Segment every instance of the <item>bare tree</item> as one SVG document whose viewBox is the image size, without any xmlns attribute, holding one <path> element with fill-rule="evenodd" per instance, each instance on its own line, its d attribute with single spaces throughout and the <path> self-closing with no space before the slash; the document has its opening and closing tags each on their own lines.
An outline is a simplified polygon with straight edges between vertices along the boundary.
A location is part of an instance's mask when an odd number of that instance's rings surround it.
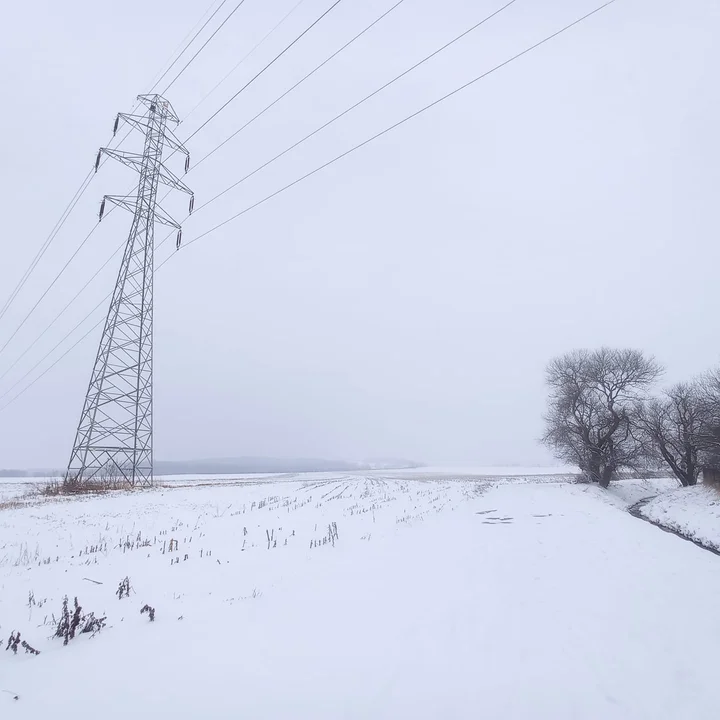
<svg viewBox="0 0 720 720">
<path fill-rule="evenodd" d="M 671 470 L 683 486 L 691 486 L 696 484 L 701 470 L 701 451 L 707 444 L 709 435 L 707 407 L 701 387 L 697 382 L 677 384 L 665 392 L 662 398 L 656 398 L 637 405 L 634 420 L 646 442 L 646 449 L 649 456 L 658 456 Z"/>
<path fill-rule="evenodd" d="M 545 418 L 547 429 L 541 441 L 552 449 L 557 457 L 566 462 L 577 464 L 590 480 L 606 488 L 619 469 L 636 467 L 643 457 L 643 444 L 634 431 L 632 417 L 638 403 L 644 400 L 648 390 L 663 370 L 655 360 L 636 350 L 602 348 L 594 351 L 576 350 L 552 360 L 547 369 L 546 380 L 550 390 L 548 412 Z"/>
<path fill-rule="evenodd" d="M 704 422 L 699 442 L 701 463 L 706 480 L 708 476 L 708 470 L 714 479 L 720 478 L 720 369 L 715 369 L 703 375 L 697 383 L 700 404 Z"/>
</svg>

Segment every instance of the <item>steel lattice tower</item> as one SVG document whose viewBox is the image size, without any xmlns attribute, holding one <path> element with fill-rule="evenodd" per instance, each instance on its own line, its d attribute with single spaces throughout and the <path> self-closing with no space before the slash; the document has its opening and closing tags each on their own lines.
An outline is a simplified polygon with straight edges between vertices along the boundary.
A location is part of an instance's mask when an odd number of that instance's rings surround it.
<svg viewBox="0 0 720 720">
<path fill-rule="evenodd" d="M 66 476 L 66 483 L 81 484 L 94 479 L 114 478 L 129 486 L 147 486 L 153 483 L 153 388 L 153 305 L 154 227 L 156 221 L 177 228 L 179 247 L 181 227 L 156 205 L 159 183 L 191 194 L 190 189 L 162 164 L 163 147 L 169 147 L 186 155 L 185 171 L 189 161 L 188 152 L 168 127 L 168 122 L 180 122 L 170 103 L 158 95 L 141 95 L 137 100 L 148 109 L 144 115 L 119 114 L 115 122 L 115 133 L 121 120 L 144 133 L 144 149 L 142 155 L 103 148 L 98 153 L 95 170 L 104 154 L 140 172 L 136 196 L 104 196 L 99 214 L 101 221 L 107 201 L 133 212 L 132 223 L 87 392 Z"/>
</svg>

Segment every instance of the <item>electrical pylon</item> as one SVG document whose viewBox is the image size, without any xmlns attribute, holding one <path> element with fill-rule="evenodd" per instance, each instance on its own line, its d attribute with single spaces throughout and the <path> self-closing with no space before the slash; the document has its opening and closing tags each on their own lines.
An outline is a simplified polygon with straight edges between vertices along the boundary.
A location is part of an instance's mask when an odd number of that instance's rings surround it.
<svg viewBox="0 0 720 720">
<path fill-rule="evenodd" d="M 179 123 L 179 119 L 169 102 L 159 95 L 140 95 L 137 100 L 148 109 L 144 115 L 119 114 L 115 120 L 114 133 L 122 120 L 144 134 L 144 149 L 142 155 L 105 148 L 99 149 L 95 167 L 96 172 L 104 155 L 117 160 L 139 172 L 139 181 L 136 196 L 104 196 L 98 218 L 102 219 L 107 202 L 131 211 L 133 219 L 86 396 L 66 476 L 66 482 L 79 485 L 94 479 L 114 479 L 132 487 L 152 485 L 153 481 L 153 436 L 152 405 L 154 225 L 156 221 L 178 229 L 178 247 L 182 228 L 156 204 L 159 183 L 190 194 L 191 210 L 193 201 L 192 191 L 162 163 L 163 148 L 168 147 L 185 155 L 185 172 L 189 165 L 189 153 L 168 127 L 169 122 Z"/>
</svg>

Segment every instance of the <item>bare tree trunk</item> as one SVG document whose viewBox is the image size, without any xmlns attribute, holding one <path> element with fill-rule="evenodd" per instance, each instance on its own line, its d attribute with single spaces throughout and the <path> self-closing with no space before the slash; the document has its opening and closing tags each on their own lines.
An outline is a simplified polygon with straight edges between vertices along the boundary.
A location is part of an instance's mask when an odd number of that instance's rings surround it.
<svg viewBox="0 0 720 720">
<path fill-rule="evenodd" d="M 685 448 L 685 465 L 687 482 L 687 486 L 692 486 L 697 484 L 697 479 L 698 473 L 697 468 L 696 455 L 693 451 L 694 449 L 690 443 L 686 441 Z"/>
<path fill-rule="evenodd" d="M 608 487 L 614 473 L 614 469 L 611 465 L 607 465 L 602 469 L 602 473 L 600 479 L 600 486 L 604 488 Z"/>
<path fill-rule="evenodd" d="M 591 456 L 588 465 L 588 474 L 590 481 L 600 483 L 601 481 L 601 460 L 599 453 L 591 452 Z"/>
</svg>

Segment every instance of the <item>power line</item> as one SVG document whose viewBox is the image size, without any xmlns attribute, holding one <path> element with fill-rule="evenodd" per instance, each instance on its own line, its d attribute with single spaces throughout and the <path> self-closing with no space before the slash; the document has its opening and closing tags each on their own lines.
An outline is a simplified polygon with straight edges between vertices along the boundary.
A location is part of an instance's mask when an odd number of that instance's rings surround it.
<svg viewBox="0 0 720 720">
<path fill-rule="evenodd" d="M 5 315 L 19 293 L 22 289 L 53 241 L 64 225 L 72 211 L 81 199 L 94 177 L 94 170 L 90 170 L 71 199 L 48 236 L 11 293 L 0 311 L 0 320 Z M 228 0 L 223 0 L 208 19 L 186 45 L 177 57 L 154 84 L 152 90 L 165 76 L 180 58 L 195 39 L 215 16 Z M 121 146 L 130 133 L 131 128 L 117 143 L 116 148 Z M 212 3 L 203 16 L 207 14 L 212 6 Z M 112 145 L 114 138 L 107 144 Z M 103 158 L 103 163 L 108 159 Z"/>
<path fill-rule="evenodd" d="M 154 91 L 157 86 L 180 59 L 185 52 L 225 4 L 226 4 L 227 0 L 223 0 L 220 4 L 208 19 L 202 26 L 193 36 L 191 40 L 187 42 L 184 48 L 176 58 L 170 65 L 154 83 L 148 92 L 149 95 Z"/>
<path fill-rule="evenodd" d="M 106 296 L 81 320 L 45 355 L 39 361 L 0 396 L 0 400 L 4 398 L 36 369 L 69 337 L 108 300 L 112 293 Z M 29 385 L 16 396 L 10 402 L 14 401 L 21 394 L 34 384 L 43 375 L 40 375 Z M 103 322 L 103 318 L 80 339 L 84 339 L 89 333 Z M 8 402 L 2 409 L 11 403 Z M 57 361 L 51 367 L 55 365 Z"/>
<path fill-rule="evenodd" d="M 94 167 L 88 173 L 71 200 L 66 207 L 50 233 L 11 293 L 0 311 L 0 320 L 5 315 L 17 296 L 25 285 L 37 266 L 64 225 L 72 212 L 81 199 L 94 178 L 95 172 Z M 120 147 L 127 137 L 129 133 L 122 137 L 115 147 Z M 112 146 L 114 138 L 111 138 L 107 146 Z M 101 165 L 108 159 L 104 158 Z"/>
<path fill-rule="evenodd" d="M 70 214 L 83 196 L 94 177 L 95 170 L 91 169 L 73 196 L 48 236 L 0 310 L 0 319 L 5 315 L 20 292 L 47 251 L 50 245 L 65 224 Z M 20 324 L 0 349 L 0 353 L 6 349 L 9 344 L 56 282 L 96 229 L 97 224 L 85 238 L 79 247 L 71 257 Z M 207 20 L 186 44 L 185 42 L 193 31 L 189 33 L 176 49 L 173 54 L 184 44 L 185 46 L 177 57 L 155 82 L 153 88 L 162 80 L 203 30 L 212 20 L 228 0 L 223 0 Z M 187 64 L 175 79 L 177 79 L 234 13 L 234 12 L 245 2 L 242 0 L 216 30 Z M 115 147 L 120 147 L 133 129 L 129 128 L 127 132 L 116 142 Z M 115 135 L 107 145 L 112 146 L 115 141 Z M 213 2 L 204 13 L 203 17 L 209 12 L 212 7 Z M 104 157 L 101 165 L 105 163 L 108 157 Z M 202 18 L 195 26 L 202 22 Z M 18 359 L 11 367 L 17 363 Z"/>
<path fill-rule="evenodd" d="M 261 46 L 295 11 L 305 0 L 299 0 L 267 34 L 218 82 L 183 118 L 183 122 L 187 120 L 200 106 L 204 102 Z"/>
<path fill-rule="evenodd" d="M 246 89 L 288 51 L 339 4 L 343 0 L 334 0 L 336 1 L 309 26 L 266 65 L 238 91 L 189 136 L 186 138 L 185 143 L 192 138 L 210 122 L 232 102 Z"/>
<path fill-rule="evenodd" d="M 272 107 L 289 94 L 324 66 L 366 33 L 404 2 L 406 0 L 399 0 L 395 4 L 377 18 L 360 32 L 307 74 L 290 88 L 281 95 L 272 103 L 264 108 L 261 112 L 257 114 L 243 126 L 209 153 L 202 158 L 199 162 L 194 164 L 193 169 L 200 165 L 206 159 L 231 139 L 266 112 Z M 27 348 L 22 354 L 5 372 L 4 374 L 0 375 L 0 381 L 4 378 L 10 370 L 14 368 L 19 360 L 32 348 Z M 32 342 L 31 347 L 35 345 L 40 338 L 45 334 L 43 333 L 51 328 L 57 320 L 59 316 L 55 316 L 57 317 L 47 326 L 46 330 Z M 64 312 L 87 286 L 90 282 L 89 280 L 77 295 L 70 301 L 63 311 Z M 91 278 L 90 280 L 94 279 L 105 266 L 106 262 Z M 170 233 L 157 247 L 161 246 L 173 233 Z M 10 342 L 20 328 L 17 328 L 15 332 L 8 341 L 5 346 Z M 287 18 L 300 3 L 297 3 L 291 11 L 283 19 Z M 199 212 L 202 208 L 209 204 L 209 202 L 198 208 L 195 212 Z M 40 299 L 41 301 L 47 293 L 47 290 Z M 277 28 L 280 23 L 274 27 Z M 264 37 L 267 38 L 270 33 Z M 35 306 L 36 308 L 40 301 Z"/>
<path fill-rule="evenodd" d="M 26 323 L 36 309 L 65 271 L 72 261 L 92 236 L 100 224 L 96 223 L 61 269 L 54 278 L 33 306 L 0 349 L 0 354 L 6 349 L 8 345 Z"/>
<path fill-rule="evenodd" d="M 152 92 L 158 82 L 164 77 L 162 69 L 171 59 L 177 55 L 176 62 L 187 48 L 186 43 L 188 47 L 192 41 L 188 42 L 188 40 L 211 10 L 217 0 L 213 0 L 197 22 L 177 46 L 171 54 L 153 79 L 151 89 L 148 94 Z M 217 12 L 227 0 L 223 0 L 215 12 Z M 172 64 L 167 70 L 171 70 Z M 198 34 L 205 26 L 198 31 Z M 178 53 L 182 47 L 182 52 Z M 208 22 L 213 18 L 211 17 Z"/>
<path fill-rule="evenodd" d="M 226 142 L 259 117 L 296 88 L 317 71 L 369 30 L 405 0 L 400 0 L 367 27 L 324 61 L 262 111 L 255 116 L 231 136 L 222 143 L 221 146 Z M 262 70 L 243 88 L 233 97 L 236 97 L 280 57 L 285 52 L 326 15 L 342 0 L 337 0 L 337 2 L 332 6 L 319 18 L 288 46 Z M 222 81 L 215 86 L 216 88 L 256 49 L 265 41 L 304 0 L 299 1 L 275 26 L 235 67 Z M 190 172 L 217 150 L 219 146 L 203 157 L 187 171 Z M 188 138 L 188 140 L 196 134 L 224 108 L 221 108 L 192 134 Z M 213 92 L 214 88 L 194 107 L 185 119 Z M 159 248 L 173 233 L 169 233 L 158 246 Z M 194 210 L 196 213 L 208 203 Z M 235 98 L 231 98 L 226 105 L 234 99 Z"/>
<path fill-rule="evenodd" d="M 4 352 L 6 348 L 32 315 L 39 305 L 62 275 L 81 250 L 99 227 L 99 223 L 95 223 L 91 229 L 71 256 L 66 262 L 65 264 L 55 276 L 43 293 L 23 319 L 0 349 L 0 355 Z M 109 216 L 117 207 L 113 206 L 105 213 L 105 217 Z M 17 362 L 19 358 L 13 364 L 0 378 L 1 380 Z M 120 141 L 116 147 L 119 147 L 129 134 L 128 132 Z M 91 279 L 92 280 L 105 266 L 104 264 Z M 99 165 L 102 166 L 107 159 L 107 155 Z M 82 195 L 82 192 L 75 202 L 75 205 Z M 44 252 L 39 255 L 38 262 Z M 28 348 L 23 353 L 23 355 L 30 349 Z M 33 346 L 37 342 L 37 338 L 33 343 Z M 37 263 L 31 267 L 31 271 Z M 94 177 L 94 170 L 91 172 Z M 28 278 L 30 273 L 26 273 Z M 83 288 L 87 287 L 88 282 Z M 9 307 L 9 303 L 8 301 L 7 307 Z M 85 189 L 88 188 L 86 184 Z M 53 322 L 47 329 L 55 322 Z M 66 215 L 65 219 L 67 219 Z M 72 301 L 68 305 L 72 303 Z"/>
<path fill-rule="evenodd" d="M 92 180 L 94 173 L 92 168 L 80 185 L 61 215 L 60 219 L 56 223 L 51 232 L 38 251 L 16 286 L 11 293 L 0 311 L 0 319 L 4 316 L 17 295 L 22 289 L 37 265 L 58 233 L 65 223 L 69 215 L 77 204 Z"/>
<path fill-rule="evenodd" d="M 298 87 L 324 66 L 366 33 L 404 2 L 406 0 L 399 0 L 362 30 L 282 94 L 212 150 L 204 156 L 190 168 L 189 172 L 196 168 L 224 145 Z M 263 39 L 253 50 L 259 46 L 304 0 L 300 0 L 290 11 Z M 210 202 L 208 202 L 194 210 L 196 214 Z M 159 244 L 161 245 L 173 233 L 171 233 Z M 252 51 L 242 59 L 247 58 Z"/>
<path fill-rule="evenodd" d="M 47 250 L 51 242 L 58 233 L 66 221 L 69 215 L 80 200 L 97 173 L 94 166 L 86 176 L 73 197 L 66 207 L 62 214 L 60 219 L 56 224 L 41 248 L 38 252 L 8 300 L 0 311 L 0 319 L 4 315 L 14 298 L 25 283 L 39 261 Z M 129 128 L 128 132 L 125 133 L 115 145 L 115 149 L 119 148 L 125 141 L 133 128 Z M 107 147 L 111 147 L 116 139 L 116 135 L 114 134 L 107 143 Z M 108 159 L 106 155 L 101 161 L 99 167 L 103 166 Z"/>
<path fill-rule="evenodd" d="M 0 396 L 0 400 L 6 397 L 31 374 L 80 327 L 99 309 L 111 298 L 112 292 L 103 297 L 98 303 L 35 364 Z M 28 385 L 19 392 L 0 408 L 1 412 L 30 388 L 43 377 L 94 330 L 98 328 L 104 321 L 103 316 L 91 328 Z M 33 342 L 31 347 L 35 345 L 47 332 L 87 286 L 104 268 L 120 250 L 125 248 L 125 241 L 86 283 L 61 311 L 44 331 Z M 155 272 L 159 271 L 174 254 L 171 254 L 156 268 Z M 15 362 L 0 378 L 1 380 L 16 365 L 20 357 Z M 169 233 L 157 247 L 165 243 L 173 233 Z M 32 348 L 28 347 L 23 354 L 24 355 Z"/>
<path fill-rule="evenodd" d="M 514 4 L 518 0 L 511 0 L 507 3 L 416 63 L 337 115 L 243 177 L 198 207 L 198 212 L 231 190 L 247 180 L 311 138 L 360 106 L 413 71 L 459 41 Z M 214 152 L 216 148 L 200 160 L 200 163 Z"/>
<path fill-rule="evenodd" d="M 165 88 L 162 95 L 165 95 L 172 86 L 192 63 L 204 49 L 244 3 L 246 0 L 240 0 L 236 6 L 215 30 L 197 51 L 187 63 Z"/>
<path fill-rule="evenodd" d="M 403 3 L 406 0 L 398 0 L 398 1 L 355 36 L 313 69 L 271 103 L 249 120 L 242 126 L 223 141 L 194 164 L 195 169 L 207 159 L 261 116 L 303 83 L 357 40 L 370 30 Z"/>
<path fill-rule="evenodd" d="M 27 386 L 14 396 L 0 408 L 1 412 L 28 390 L 43 377 L 62 360 L 65 356 L 85 339 L 91 332 L 97 328 L 104 322 L 104 318 L 102 318 L 93 326 L 70 347 L 49 366 Z M 58 346 L 87 320 L 107 299 L 108 295 L 82 320 L 64 337 L 62 341 L 55 346 L 51 352 L 55 350 Z M 17 385 L 37 368 L 50 354 L 46 354 L 42 359 L 7 391 L 0 398 L 1 399 L 7 396 Z"/>
<path fill-rule="evenodd" d="M 192 166 L 191 170 L 196 168 L 205 160 L 231 139 L 266 112 L 338 55 L 366 33 L 393 11 L 402 4 L 405 0 L 398 0 L 398 1 L 362 30 L 307 74 L 270 104 L 248 121 L 230 136 Z M 194 210 L 195 215 L 219 196 L 218 195 Z M 160 247 L 175 233 L 171 232 L 157 245 Z"/>
<path fill-rule="evenodd" d="M 51 328 L 64 313 L 118 253 L 126 245 L 125 240 L 114 252 L 86 282 L 83 286 L 35 339 L 0 376 L 1 381 Z M 5 350 L 10 342 L 24 325 L 46 295 L 89 239 L 98 228 L 99 223 L 95 223 L 93 227 L 77 249 L 56 276 L 33 307 L 0 350 L 0 354 Z M 112 205 L 104 214 L 103 218 L 106 219 L 118 206 Z M 126 195 L 127 197 L 137 190 L 137 183 Z M 108 159 L 106 155 L 100 166 Z M 178 150 L 173 150 L 171 156 Z M 169 192 L 164 197 L 168 196 Z"/>
<path fill-rule="evenodd" d="M 71 202 L 70 208 L 64 216 L 55 231 L 41 249 L 33 263 L 9 298 L 0 314 L 0 318 L 4 315 L 15 297 L 23 287 L 29 276 L 48 248 L 50 243 L 65 222 L 69 213 L 75 206 L 91 181 L 93 177 L 92 170 Z M 337 1 L 327 10 L 267 65 L 240 91 L 206 121 L 190 137 L 195 135 L 236 97 L 286 52 L 333 9 L 341 0 Z M 188 67 L 238 9 L 242 6 L 245 0 L 241 0 L 167 87 L 166 91 Z M 8 340 L 0 350 L 1 353 L 7 346 L 37 307 L 40 302 L 55 283 L 59 276 L 56 277 Z M 222 7 L 227 0 L 223 1 L 187 44 L 186 49 L 202 31 Z M 178 56 L 153 87 L 157 85 L 177 61 L 180 56 Z M 117 145 L 122 144 L 129 134 L 129 130 Z M 88 240 L 89 236 L 83 242 L 81 246 Z M 77 250 L 71 259 L 77 255 Z M 60 272 L 64 272 L 67 265 Z"/>
<path fill-rule="evenodd" d="M 73 297 L 52 320 L 49 324 L 0 376 L 0 382 L 13 370 L 22 359 L 46 334 L 92 282 L 118 254 L 127 245 L 125 240 L 113 253 L 85 283 Z M 103 301 L 109 297 L 109 294 Z"/>
<path fill-rule="evenodd" d="M 504 67 L 542 46 L 588 19 L 616 2 L 618 0 L 610 0 L 522 51 L 469 81 L 392 125 L 288 184 L 196 237 L 185 245 L 188 246 L 259 206 L 354 152 L 457 94 Z M 100 325 L 101 320 L 36 378 L 0 408 L 1 412 L 28 390 L 96 328 Z M 40 361 L 0 398 L 5 397 L 43 362 L 98 309 L 107 298 L 105 298 L 51 349 Z M 173 257 L 174 252 L 159 265 L 158 270 Z"/>
<path fill-rule="evenodd" d="M 17 285 L 0 311 L 0 320 L 7 311 L 12 303 L 47 250 L 52 241 L 65 223 L 69 215 L 81 198 L 94 177 L 95 171 L 91 170 L 86 177 L 80 187 L 71 200 L 60 219 Z M 4 351 L 50 290 L 96 229 L 97 224 L 85 238 L 79 247 L 64 266 L 10 337 L 0 349 L 0 354 Z M 245 1 L 241 0 L 195 54 L 166 89 L 181 75 Z M 223 0 L 218 7 L 193 37 L 180 54 L 154 84 L 153 89 L 167 73 L 227 1 Z M 125 141 L 133 129 L 129 129 L 115 146 L 119 147 Z M 101 165 L 108 161 L 106 156 L 102 161 Z M 108 144 L 112 145 L 114 136 Z M 107 214 L 113 211 L 112 207 Z M 17 364 L 16 360 L 11 367 Z M 37 342 L 38 337 L 33 343 Z M 52 326 L 53 322 L 47 329 Z M 205 14 L 209 11 L 209 7 Z M 23 354 L 27 352 L 29 347 Z"/>
<path fill-rule="evenodd" d="M 607 0 L 609 1 L 540 41 L 464 84 L 436 100 L 344 152 L 253 204 L 210 229 L 190 240 L 185 247 L 190 245 L 257 207 L 354 152 L 395 129 L 403 125 L 407 122 L 471 86 L 495 72 L 543 45 L 584 21 L 617 1 L 618 0 Z"/>
</svg>

